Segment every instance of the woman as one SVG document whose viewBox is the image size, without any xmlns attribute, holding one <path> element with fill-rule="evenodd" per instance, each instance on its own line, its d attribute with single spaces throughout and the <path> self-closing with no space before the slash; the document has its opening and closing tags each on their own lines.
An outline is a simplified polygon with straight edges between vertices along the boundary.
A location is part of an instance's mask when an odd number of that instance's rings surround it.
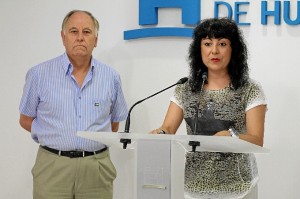
<svg viewBox="0 0 300 199">
<path fill-rule="evenodd" d="M 175 134 L 183 119 L 185 120 L 188 134 L 192 134 L 222 136 L 231 136 L 241 139 L 263 147 L 265 111 L 266 113 L 266 104 L 264 94 L 259 84 L 249 78 L 248 72 L 247 55 L 247 48 L 245 44 L 241 33 L 235 22 L 226 18 L 221 19 L 208 19 L 204 20 L 195 28 L 193 40 L 189 48 L 190 71 L 189 81 L 184 84 L 177 86 L 169 106 L 166 116 L 162 125 L 159 129 L 154 130 L 150 133 L 162 133 Z M 249 198 L 253 199 L 257 198 L 257 187 L 258 175 L 256 161 L 253 154 L 224 153 L 208 152 L 191 152 L 186 154 L 185 177 L 185 199 L 202 198 L 210 199 L 241 198 Z M 203 73 L 207 74 L 207 82 L 203 74 Z"/>
</svg>

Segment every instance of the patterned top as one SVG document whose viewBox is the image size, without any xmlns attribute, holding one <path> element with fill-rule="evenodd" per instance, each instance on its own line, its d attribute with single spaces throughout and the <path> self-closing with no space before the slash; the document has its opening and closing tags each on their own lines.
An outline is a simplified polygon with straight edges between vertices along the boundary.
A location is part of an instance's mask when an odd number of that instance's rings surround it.
<svg viewBox="0 0 300 199">
<path fill-rule="evenodd" d="M 92 58 L 91 62 L 91 66 L 81 87 L 77 83 L 75 78 L 72 74 L 73 68 L 65 52 L 64 54 L 60 56 L 33 67 L 28 71 L 22 97 L 19 108 L 21 113 L 34 118 L 31 129 L 31 135 L 34 140 L 42 145 L 50 147 L 59 150 L 80 150 L 93 151 L 101 149 L 105 146 L 98 142 L 82 138 L 77 136 L 77 131 L 111 131 L 111 122 L 118 122 L 126 119 L 127 115 L 127 108 L 124 96 L 121 87 L 121 81 L 118 73 L 112 68 Z"/>
<path fill-rule="evenodd" d="M 170 99 L 183 109 L 188 135 L 212 135 L 221 130 L 228 130 L 231 126 L 240 133 L 246 133 L 246 112 L 250 109 L 259 105 L 266 104 L 265 96 L 259 84 L 250 79 L 244 86 L 236 90 L 230 86 L 220 90 L 203 90 L 200 96 L 200 92 L 193 93 L 188 82 L 177 86 L 174 93 L 174 97 Z M 186 154 L 185 179 L 185 198 L 223 199 L 241 197 L 245 196 L 257 182 L 258 178 L 258 174 L 255 156 L 252 154 L 226 153 L 212 152 L 190 152 Z"/>
</svg>

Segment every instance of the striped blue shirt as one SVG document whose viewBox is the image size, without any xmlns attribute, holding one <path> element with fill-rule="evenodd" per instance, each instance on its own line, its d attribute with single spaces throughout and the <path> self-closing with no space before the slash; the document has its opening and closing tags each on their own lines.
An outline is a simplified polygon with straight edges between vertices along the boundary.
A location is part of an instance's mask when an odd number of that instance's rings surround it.
<svg viewBox="0 0 300 199">
<path fill-rule="evenodd" d="M 78 137 L 76 131 L 90 131 L 94 132 L 101 131 L 111 131 L 111 122 L 119 122 L 125 120 L 127 116 L 127 108 L 124 96 L 121 87 L 121 81 L 118 73 L 110 67 L 92 58 L 90 69 L 80 89 L 73 75 L 73 67 L 68 58 L 67 53 L 33 67 L 28 71 L 21 101 L 19 109 L 22 114 L 34 118 L 31 129 L 32 138 L 41 145 L 60 150 L 79 150 L 94 151 L 104 147 L 104 145 L 98 142 Z"/>
</svg>

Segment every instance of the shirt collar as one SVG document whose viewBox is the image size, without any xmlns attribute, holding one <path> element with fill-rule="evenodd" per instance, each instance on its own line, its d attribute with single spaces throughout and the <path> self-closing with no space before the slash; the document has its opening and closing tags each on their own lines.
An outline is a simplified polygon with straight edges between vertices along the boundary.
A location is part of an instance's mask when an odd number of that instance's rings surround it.
<svg viewBox="0 0 300 199">
<path fill-rule="evenodd" d="M 63 61 L 63 68 L 65 75 L 68 75 L 72 73 L 73 71 L 73 67 L 66 53 L 66 51 L 63 55 L 62 59 Z M 91 72 L 93 74 L 95 66 L 95 61 L 93 57 L 91 59 L 91 67 L 89 73 Z"/>
</svg>

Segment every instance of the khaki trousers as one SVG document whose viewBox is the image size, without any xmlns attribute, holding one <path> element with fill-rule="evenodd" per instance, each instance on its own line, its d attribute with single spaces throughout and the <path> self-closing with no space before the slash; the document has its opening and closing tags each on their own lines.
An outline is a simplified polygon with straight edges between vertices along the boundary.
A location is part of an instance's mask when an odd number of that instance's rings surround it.
<svg viewBox="0 0 300 199">
<path fill-rule="evenodd" d="M 89 156 L 81 158 L 72 158 L 56 155 L 40 147 L 37 155 L 36 162 L 32 170 L 33 180 L 33 199 L 113 199 L 113 181 L 116 177 L 116 170 L 110 159 L 109 151 L 107 150 L 99 154 Z"/>
</svg>

